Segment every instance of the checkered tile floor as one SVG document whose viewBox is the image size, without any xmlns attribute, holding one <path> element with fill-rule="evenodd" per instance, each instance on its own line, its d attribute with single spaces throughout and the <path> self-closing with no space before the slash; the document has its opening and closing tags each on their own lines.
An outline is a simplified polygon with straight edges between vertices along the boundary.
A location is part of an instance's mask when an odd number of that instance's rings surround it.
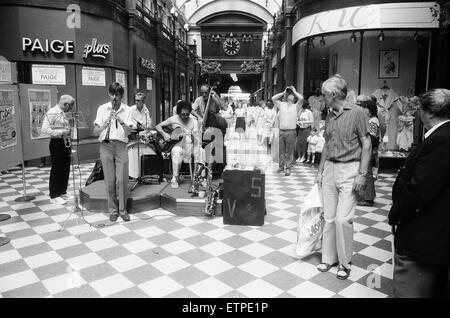
<svg viewBox="0 0 450 318">
<path fill-rule="evenodd" d="M 161 209 L 134 214 L 131 222 L 111 224 L 105 214 L 84 212 L 84 217 L 94 228 L 83 221 L 80 213 L 70 215 L 71 205 L 61 206 L 51 204 L 47 195 L 49 168 L 40 169 L 31 167 L 26 169 L 27 194 L 36 196 L 35 201 L 20 203 L 13 201 L 22 194 L 21 170 L 16 169 L 0 177 L 0 213 L 10 214 L 12 218 L 0 224 L 0 235 L 10 237 L 11 243 L 0 247 L 0 292 L 2 297 L 251 297 L 388 297 L 392 294 L 391 235 L 386 221 L 394 175 L 381 174 L 377 186 L 377 197 L 375 207 L 358 207 L 355 223 L 355 251 L 351 275 L 347 281 L 336 280 L 336 269 L 326 273 L 317 272 L 316 266 L 321 257 L 318 253 L 300 262 L 295 255 L 296 228 L 300 204 L 312 185 L 315 171 L 313 166 L 296 166 L 289 177 L 275 174 L 276 164 L 270 163 L 266 170 L 266 185 L 267 213 L 264 226 L 258 227 L 224 225 L 220 216 L 213 219 L 202 217 L 179 217 Z M 262 158 L 265 150 L 260 148 L 249 151 L 251 145 L 235 145 L 232 136 L 228 145 L 230 154 L 255 154 Z M 81 179 L 83 185 L 94 164 L 82 164 Z M 247 143 L 253 144 L 251 135 Z M 77 172 L 76 179 L 79 184 L 80 177 Z"/>
</svg>

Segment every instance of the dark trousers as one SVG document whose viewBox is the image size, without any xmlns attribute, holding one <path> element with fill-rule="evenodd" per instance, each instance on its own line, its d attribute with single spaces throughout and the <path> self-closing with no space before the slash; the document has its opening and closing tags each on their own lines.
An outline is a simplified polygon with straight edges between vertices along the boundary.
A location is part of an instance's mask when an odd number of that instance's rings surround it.
<svg viewBox="0 0 450 318">
<path fill-rule="evenodd" d="M 67 190 L 70 172 L 71 156 L 71 148 L 66 148 L 63 138 L 55 138 L 50 140 L 49 148 L 51 157 L 51 168 L 49 182 L 49 194 L 52 199 L 60 196 L 66 194 Z"/>
<path fill-rule="evenodd" d="M 449 265 L 440 265 L 428 264 L 416 261 L 408 256 L 399 254 L 397 250 L 395 256 L 394 279 L 394 298 L 448 298 L 447 287 L 449 276 Z"/>
</svg>

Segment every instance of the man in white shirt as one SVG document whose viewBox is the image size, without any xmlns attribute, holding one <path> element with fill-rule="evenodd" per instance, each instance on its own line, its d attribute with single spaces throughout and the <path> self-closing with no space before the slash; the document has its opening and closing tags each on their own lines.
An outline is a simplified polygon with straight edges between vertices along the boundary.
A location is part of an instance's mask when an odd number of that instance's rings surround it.
<svg viewBox="0 0 450 318">
<path fill-rule="evenodd" d="M 127 148 L 128 136 L 131 130 L 133 123 L 131 115 L 130 107 L 122 103 L 122 99 L 124 92 L 123 88 L 119 83 L 115 82 L 109 86 L 109 92 L 110 102 L 99 106 L 94 124 L 94 133 L 99 135 L 100 147 L 100 157 L 102 162 L 105 182 L 107 187 L 108 195 L 108 207 L 110 214 L 110 220 L 113 222 L 117 221 L 119 214 L 125 222 L 131 220 L 126 209 L 126 205 L 128 197 L 128 155 Z M 117 191 L 119 199 L 117 201 Z"/>
<path fill-rule="evenodd" d="M 70 125 L 65 113 L 70 111 L 73 107 L 75 103 L 75 99 L 69 95 L 62 95 L 58 104 L 54 107 L 48 110 L 44 117 L 42 126 L 41 133 L 50 136 L 51 138 L 49 146 L 52 167 L 51 168 L 49 182 L 49 195 L 53 204 L 65 204 L 67 197 L 67 189 L 70 172 L 71 154 L 70 139 Z"/>
<path fill-rule="evenodd" d="M 297 119 L 303 99 L 303 96 L 297 92 L 293 86 L 288 87 L 282 92 L 273 96 L 272 98 L 275 108 L 279 110 L 279 166 L 278 173 L 285 171 L 285 175 L 288 176 L 291 174 L 291 168 L 294 157 L 295 144 L 296 140 L 296 129 Z"/>
<path fill-rule="evenodd" d="M 149 130 L 152 126 L 152 122 L 149 109 L 145 103 L 146 96 L 143 93 L 139 92 L 135 94 L 135 102 L 136 104 L 130 107 L 133 124 L 133 129 L 142 129 Z"/>
</svg>

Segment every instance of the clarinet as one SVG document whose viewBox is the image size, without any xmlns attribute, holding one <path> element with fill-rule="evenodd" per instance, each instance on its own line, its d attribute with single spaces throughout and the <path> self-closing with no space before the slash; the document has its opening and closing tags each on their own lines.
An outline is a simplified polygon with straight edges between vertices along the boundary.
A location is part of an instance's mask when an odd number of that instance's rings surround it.
<svg viewBox="0 0 450 318">
<path fill-rule="evenodd" d="M 107 143 L 109 143 L 109 139 L 111 126 L 111 118 L 108 124 L 106 135 L 104 140 L 103 141 Z M 110 118 L 115 112 L 113 107 L 110 113 L 110 117 L 109 115 Z"/>
</svg>

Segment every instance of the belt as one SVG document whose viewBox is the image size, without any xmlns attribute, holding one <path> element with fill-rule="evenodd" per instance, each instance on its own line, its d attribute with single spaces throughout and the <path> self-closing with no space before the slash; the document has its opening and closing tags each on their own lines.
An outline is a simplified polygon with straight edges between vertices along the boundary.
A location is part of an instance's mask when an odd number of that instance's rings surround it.
<svg viewBox="0 0 450 318">
<path fill-rule="evenodd" d="M 111 139 L 106 141 L 104 140 L 101 142 L 104 143 L 118 142 L 126 144 L 125 142 L 119 140 L 115 140 Z"/>
<path fill-rule="evenodd" d="M 293 129 L 278 129 L 281 131 L 290 131 L 297 130 L 295 128 Z"/>
<path fill-rule="evenodd" d="M 347 163 L 354 162 L 358 162 L 361 161 L 356 159 L 345 161 L 341 161 L 334 159 L 325 159 L 327 160 L 334 163 Z"/>
</svg>

